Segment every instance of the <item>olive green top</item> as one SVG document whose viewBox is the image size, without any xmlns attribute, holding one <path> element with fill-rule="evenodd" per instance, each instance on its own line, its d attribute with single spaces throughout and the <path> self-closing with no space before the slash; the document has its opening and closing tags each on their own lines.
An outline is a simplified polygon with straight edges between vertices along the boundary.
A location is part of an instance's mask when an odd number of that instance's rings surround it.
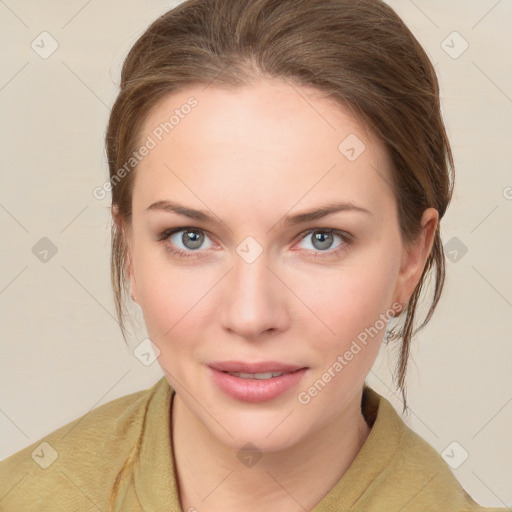
<svg viewBox="0 0 512 512">
<path fill-rule="evenodd" d="M 0 512 L 7 512 L 122 512 L 182 512 L 179 502 L 171 442 L 169 413 L 174 391 L 163 376 L 153 387 L 114 400 L 95 409 L 0 462 Z M 362 402 L 362 412 L 371 429 L 370 435 L 346 472 L 312 512 L 358 511 L 371 512 L 424 512 L 503 511 L 507 509 L 481 507 L 466 493 L 443 458 L 424 440 L 407 426 L 388 400 L 366 385 Z"/>
</svg>

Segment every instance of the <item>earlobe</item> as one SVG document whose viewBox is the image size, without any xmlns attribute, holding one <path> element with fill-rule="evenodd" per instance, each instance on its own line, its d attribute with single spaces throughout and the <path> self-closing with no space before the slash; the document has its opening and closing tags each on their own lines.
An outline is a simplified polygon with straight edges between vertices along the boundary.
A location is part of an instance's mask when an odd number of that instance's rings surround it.
<svg viewBox="0 0 512 512">
<path fill-rule="evenodd" d="M 438 213 L 436 209 L 432 208 L 427 208 L 423 214 L 421 224 L 421 231 L 415 240 L 410 243 L 403 251 L 400 271 L 395 292 L 395 302 L 399 302 L 402 306 L 402 310 L 407 308 L 407 304 L 420 280 L 426 263 L 432 249 L 438 224 Z"/>
</svg>

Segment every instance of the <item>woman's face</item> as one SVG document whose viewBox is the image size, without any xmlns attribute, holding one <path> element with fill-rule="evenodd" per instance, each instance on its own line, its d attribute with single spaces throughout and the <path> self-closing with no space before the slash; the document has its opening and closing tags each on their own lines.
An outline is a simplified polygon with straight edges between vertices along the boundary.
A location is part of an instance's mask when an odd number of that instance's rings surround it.
<svg viewBox="0 0 512 512">
<path fill-rule="evenodd" d="M 140 134 L 142 160 L 137 167 L 133 195 L 133 217 L 128 236 L 132 291 L 143 312 L 149 336 L 160 352 L 159 361 L 169 382 L 192 415 L 220 441 L 237 449 L 251 441 L 262 452 L 287 448 L 312 435 L 349 411 L 359 411 L 361 387 L 378 353 L 386 326 L 398 299 L 408 300 L 418 280 L 429 248 L 406 251 L 400 236 L 395 199 L 392 190 L 390 164 L 383 146 L 347 112 L 312 89 L 277 81 L 263 80 L 250 87 L 230 91 L 212 87 L 193 87 L 168 96 L 153 109 Z M 264 373 L 282 371 L 281 365 L 290 365 L 282 377 L 248 378 L 225 374 L 223 370 Z M 301 219 L 299 215 L 335 205 L 345 205 L 324 216 L 316 214 Z M 259 368 L 244 368 L 237 363 L 263 363 Z M 234 362 L 232 367 L 218 365 L 223 362 Z"/>
</svg>

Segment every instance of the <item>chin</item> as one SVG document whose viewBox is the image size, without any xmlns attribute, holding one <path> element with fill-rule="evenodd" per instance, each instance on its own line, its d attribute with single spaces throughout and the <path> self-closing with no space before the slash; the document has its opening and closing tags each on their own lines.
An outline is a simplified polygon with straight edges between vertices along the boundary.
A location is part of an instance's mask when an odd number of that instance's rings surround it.
<svg viewBox="0 0 512 512">
<path fill-rule="evenodd" d="M 221 415 L 213 417 L 218 418 L 218 423 L 209 417 L 207 419 L 206 427 L 219 442 L 237 451 L 250 442 L 261 452 L 276 452 L 288 449 L 300 442 L 302 437 L 306 435 L 304 423 L 293 417 L 296 413 L 289 414 L 290 408 L 285 408 L 281 413 L 269 413 L 260 417 L 254 413 L 239 414 L 234 416 Z"/>
<path fill-rule="evenodd" d="M 283 430 L 281 433 L 274 432 L 269 435 L 267 431 L 252 427 L 249 429 L 245 428 L 243 433 L 237 433 L 232 437 L 224 433 L 224 435 L 218 440 L 223 444 L 238 452 L 242 450 L 252 452 L 263 453 L 274 453 L 286 450 L 300 442 L 300 435 L 294 430 L 294 436 L 290 436 L 290 429 Z"/>
</svg>

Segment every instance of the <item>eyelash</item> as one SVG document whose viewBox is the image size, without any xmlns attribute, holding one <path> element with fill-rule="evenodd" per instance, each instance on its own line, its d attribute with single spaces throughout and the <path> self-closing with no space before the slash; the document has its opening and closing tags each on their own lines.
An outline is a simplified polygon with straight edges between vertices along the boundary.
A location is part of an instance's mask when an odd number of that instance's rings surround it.
<svg viewBox="0 0 512 512">
<path fill-rule="evenodd" d="M 314 251 L 310 257 L 315 258 L 324 258 L 333 256 L 347 250 L 347 247 L 353 243 L 353 236 L 346 232 L 335 229 L 327 228 L 313 228 L 300 235 L 299 240 L 302 240 L 312 233 L 317 232 L 330 233 L 339 236 L 343 242 L 334 250 L 319 251 L 321 250 Z M 163 231 L 158 236 L 157 241 L 164 243 L 168 240 L 171 235 L 183 231 L 189 231 L 198 232 L 206 234 L 207 233 L 203 229 L 191 227 L 180 227 Z M 174 247 L 169 244 L 165 244 L 165 246 L 166 250 L 179 257 L 184 258 L 193 258 L 202 257 L 200 254 L 201 250 L 193 251 L 183 251 Z"/>
</svg>

